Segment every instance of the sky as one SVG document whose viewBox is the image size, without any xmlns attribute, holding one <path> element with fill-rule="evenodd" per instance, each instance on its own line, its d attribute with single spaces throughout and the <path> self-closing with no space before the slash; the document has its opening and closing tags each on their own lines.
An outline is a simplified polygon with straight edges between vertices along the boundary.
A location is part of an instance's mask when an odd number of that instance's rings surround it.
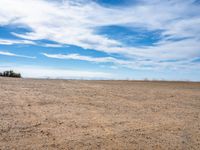
<svg viewBox="0 0 200 150">
<path fill-rule="evenodd" d="M 23 77 L 40 78 L 91 79 L 134 79 L 138 80 L 142 79 L 157 80 L 177 80 L 200 81 L 200 0 L 99 0 L 0 0 L 0 71 L 9 70 L 11 69 L 22 74 Z"/>
</svg>

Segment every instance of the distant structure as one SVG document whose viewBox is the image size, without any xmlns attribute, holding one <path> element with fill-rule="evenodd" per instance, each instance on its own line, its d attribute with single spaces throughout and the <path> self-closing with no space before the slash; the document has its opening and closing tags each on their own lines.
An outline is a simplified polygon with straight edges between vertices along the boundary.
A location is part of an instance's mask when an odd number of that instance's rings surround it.
<svg viewBox="0 0 200 150">
<path fill-rule="evenodd" d="M 10 77 L 17 78 L 21 78 L 21 74 L 20 73 L 16 73 L 12 70 L 8 70 L 10 71 L 5 71 L 1 73 L 0 71 L 0 76 L 3 77 Z"/>
</svg>

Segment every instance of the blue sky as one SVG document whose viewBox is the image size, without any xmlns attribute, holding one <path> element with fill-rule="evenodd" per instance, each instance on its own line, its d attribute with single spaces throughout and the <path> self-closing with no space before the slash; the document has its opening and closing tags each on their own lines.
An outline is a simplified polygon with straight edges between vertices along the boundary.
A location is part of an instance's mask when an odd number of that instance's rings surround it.
<svg viewBox="0 0 200 150">
<path fill-rule="evenodd" d="M 100 79 L 140 79 L 175 80 L 183 80 L 200 81 L 200 0 L 174 0 L 170 1 L 152 0 L 54 0 L 17 0 L 13 1 L 5 0 L 0 0 L 0 71 L 11 69 L 21 73 L 24 77 L 47 78 Z"/>
</svg>

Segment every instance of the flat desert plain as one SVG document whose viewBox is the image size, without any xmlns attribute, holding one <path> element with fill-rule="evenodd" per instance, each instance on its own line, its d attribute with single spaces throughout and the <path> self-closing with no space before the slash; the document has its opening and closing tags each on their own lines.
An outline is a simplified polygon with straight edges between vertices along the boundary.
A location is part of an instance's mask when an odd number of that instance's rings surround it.
<svg viewBox="0 0 200 150">
<path fill-rule="evenodd" d="M 200 150 L 200 83 L 180 82 L 167 82 L 129 81 L 89 81 L 67 80 L 47 80 L 0 78 L 0 150 L 12 149 L 21 150 L 41 150 L 46 149 L 50 150 L 59 149 L 75 149 L 79 150 L 112 149 L 120 150 L 147 149 L 183 149 L 187 150 L 192 149 Z"/>
</svg>

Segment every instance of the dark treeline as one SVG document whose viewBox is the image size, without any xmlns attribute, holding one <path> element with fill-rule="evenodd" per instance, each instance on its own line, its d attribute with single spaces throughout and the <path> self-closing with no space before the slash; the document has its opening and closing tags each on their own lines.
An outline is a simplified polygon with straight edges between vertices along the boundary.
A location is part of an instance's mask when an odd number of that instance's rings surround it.
<svg viewBox="0 0 200 150">
<path fill-rule="evenodd" d="M 0 72 L 0 76 L 3 77 L 10 77 L 17 78 L 21 78 L 21 74 L 19 73 L 15 73 L 14 71 L 10 70 L 8 71 Z"/>
</svg>

